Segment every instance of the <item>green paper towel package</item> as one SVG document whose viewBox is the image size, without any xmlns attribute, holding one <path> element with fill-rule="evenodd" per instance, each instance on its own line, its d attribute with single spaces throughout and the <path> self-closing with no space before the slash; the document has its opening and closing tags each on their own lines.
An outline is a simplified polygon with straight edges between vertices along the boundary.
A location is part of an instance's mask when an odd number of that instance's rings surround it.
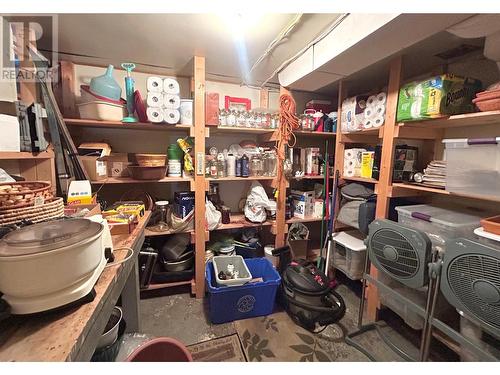
<svg viewBox="0 0 500 375">
<path fill-rule="evenodd" d="M 398 122 L 428 119 L 457 114 L 473 112 L 475 107 L 472 101 L 476 94 L 481 88 L 481 82 L 475 79 L 458 77 L 450 74 L 445 74 L 425 80 L 412 82 L 402 86 L 399 93 L 398 103 L 397 118 Z"/>
</svg>

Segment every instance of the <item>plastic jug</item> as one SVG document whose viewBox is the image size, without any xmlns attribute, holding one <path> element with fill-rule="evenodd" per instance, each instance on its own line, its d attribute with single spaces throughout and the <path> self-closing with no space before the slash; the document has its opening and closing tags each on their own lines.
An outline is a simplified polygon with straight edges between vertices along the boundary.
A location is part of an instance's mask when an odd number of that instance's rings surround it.
<svg viewBox="0 0 500 375">
<path fill-rule="evenodd" d="M 90 91 L 95 94 L 111 99 L 115 100 L 119 100 L 121 97 L 121 88 L 120 86 L 113 77 L 113 65 L 108 65 L 107 69 L 104 75 L 92 78 L 90 84 Z"/>
</svg>

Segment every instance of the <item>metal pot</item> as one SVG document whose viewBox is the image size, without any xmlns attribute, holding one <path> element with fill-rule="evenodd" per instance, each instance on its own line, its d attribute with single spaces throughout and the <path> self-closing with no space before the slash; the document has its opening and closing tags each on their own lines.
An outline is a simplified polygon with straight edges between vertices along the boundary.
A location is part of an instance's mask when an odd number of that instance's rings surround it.
<svg viewBox="0 0 500 375">
<path fill-rule="evenodd" d="M 187 252 L 182 255 L 175 261 L 166 261 L 162 260 L 162 264 L 165 271 L 170 272 L 174 272 L 183 271 L 189 269 L 193 266 L 194 262 L 194 250 L 192 250 Z"/>
</svg>

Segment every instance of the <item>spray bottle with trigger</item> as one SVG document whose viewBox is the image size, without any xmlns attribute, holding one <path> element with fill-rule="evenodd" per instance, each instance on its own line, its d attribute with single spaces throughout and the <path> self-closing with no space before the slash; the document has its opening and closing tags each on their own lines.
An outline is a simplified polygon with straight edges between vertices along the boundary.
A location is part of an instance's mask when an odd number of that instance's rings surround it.
<svg viewBox="0 0 500 375">
<path fill-rule="evenodd" d="M 134 117 L 135 104 L 134 106 L 134 81 L 131 75 L 132 70 L 136 67 L 134 63 L 121 63 L 121 67 L 127 71 L 127 75 L 125 78 L 126 98 L 128 115 L 122 119 L 122 122 L 129 123 L 135 122 L 139 121 Z"/>
</svg>

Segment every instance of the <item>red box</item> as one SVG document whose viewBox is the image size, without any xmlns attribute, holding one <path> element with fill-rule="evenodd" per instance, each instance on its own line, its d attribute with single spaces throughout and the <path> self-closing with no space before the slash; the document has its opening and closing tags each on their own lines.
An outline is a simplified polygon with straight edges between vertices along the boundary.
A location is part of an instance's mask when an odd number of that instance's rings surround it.
<svg viewBox="0 0 500 375">
<path fill-rule="evenodd" d="M 210 126 L 218 126 L 219 122 L 219 93 L 206 93 L 205 104 L 205 125 Z"/>
</svg>

